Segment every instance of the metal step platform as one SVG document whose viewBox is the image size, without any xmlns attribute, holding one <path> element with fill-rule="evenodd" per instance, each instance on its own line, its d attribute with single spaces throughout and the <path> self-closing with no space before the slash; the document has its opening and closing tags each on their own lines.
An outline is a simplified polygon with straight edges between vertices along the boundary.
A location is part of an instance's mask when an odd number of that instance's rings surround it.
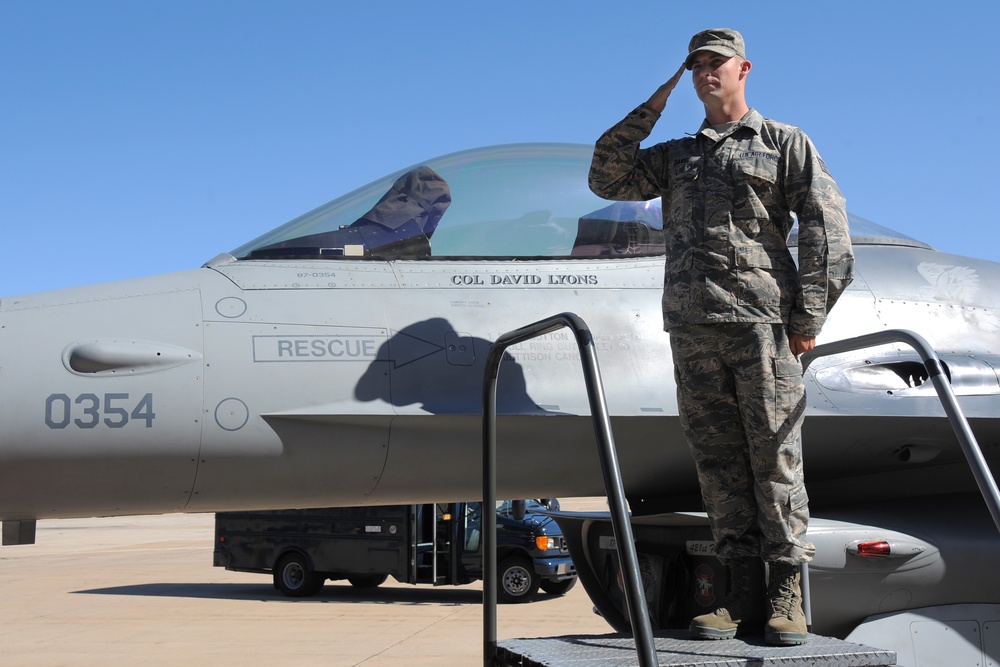
<svg viewBox="0 0 1000 667">
<path fill-rule="evenodd" d="M 762 636 L 719 641 L 691 640 L 685 630 L 653 631 L 639 565 L 598 364 L 593 336 L 583 321 L 573 313 L 563 313 L 499 336 L 491 348 L 484 377 L 483 417 L 483 502 L 486 507 L 496 502 L 496 391 L 500 364 L 506 348 L 567 326 L 573 331 L 579 348 L 611 514 L 611 521 L 628 619 L 634 634 L 585 635 L 496 641 L 496 525 L 483 518 L 484 618 L 484 667 L 719 667 L 808 665 L 814 667 L 868 666 L 876 667 L 897 665 L 896 653 L 810 633 L 804 645 L 776 647 L 765 644 Z M 964 451 L 998 528 L 1000 528 L 1000 493 L 972 433 L 959 408 L 940 361 L 923 339 L 909 331 L 891 330 L 820 346 L 811 353 L 811 357 L 844 352 L 892 342 L 907 342 L 919 352 Z M 803 576 L 803 594 L 808 590 L 808 576 Z M 809 619 L 808 597 L 804 594 L 805 612 Z"/>
<path fill-rule="evenodd" d="M 763 637 L 714 641 L 688 639 L 686 630 L 656 631 L 653 638 L 658 664 L 662 667 L 765 667 L 769 666 L 852 667 L 875 667 L 896 665 L 895 652 L 869 647 L 819 635 L 809 635 L 806 643 L 797 646 L 777 647 L 764 644 Z M 546 638 L 500 640 L 497 645 L 498 664 L 507 667 L 634 667 L 639 665 L 635 641 L 631 636 L 622 634 L 581 635 Z"/>
</svg>

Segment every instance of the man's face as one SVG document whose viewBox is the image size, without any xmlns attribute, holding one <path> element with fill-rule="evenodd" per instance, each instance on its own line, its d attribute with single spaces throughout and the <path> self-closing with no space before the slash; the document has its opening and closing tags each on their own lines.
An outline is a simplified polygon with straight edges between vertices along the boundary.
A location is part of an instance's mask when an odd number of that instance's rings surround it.
<svg viewBox="0 0 1000 667">
<path fill-rule="evenodd" d="M 744 72 L 749 70 L 749 62 L 735 56 L 726 56 L 709 51 L 703 51 L 697 53 L 692 63 L 692 80 L 699 99 L 706 104 L 715 99 L 727 99 L 741 92 Z"/>
</svg>

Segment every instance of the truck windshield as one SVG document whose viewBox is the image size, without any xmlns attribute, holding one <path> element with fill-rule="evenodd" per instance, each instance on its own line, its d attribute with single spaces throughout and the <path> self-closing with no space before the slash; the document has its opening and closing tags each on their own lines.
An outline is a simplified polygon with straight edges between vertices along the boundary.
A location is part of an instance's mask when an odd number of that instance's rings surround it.
<svg viewBox="0 0 1000 667">
<path fill-rule="evenodd" d="M 535 499 L 527 499 L 525 502 L 525 508 L 527 513 L 543 513 L 549 511 L 547 508 Z M 513 501 L 508 500 L 497 503 L 497 513 L 503 515 L 513 515 Z"/>
</svg>

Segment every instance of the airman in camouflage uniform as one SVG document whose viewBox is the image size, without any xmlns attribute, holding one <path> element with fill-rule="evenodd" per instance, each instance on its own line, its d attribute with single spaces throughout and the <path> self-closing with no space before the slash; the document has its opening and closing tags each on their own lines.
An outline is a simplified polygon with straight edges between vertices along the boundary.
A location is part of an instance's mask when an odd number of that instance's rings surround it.
<svg viewBox="0 0 1000 667">
<path fill-rule="evenodd" d="M 853 262 L 844 198 L 809 138 L 798 128 L 764 118 L 745 103 L 745 81 L 751 67 L 739 32 L 714 28 L 693 36 L 684 65 L 649 98 L 597 141 L 590 176 L 590 188 L 601 197 L 617 200 L 646 200 L 661 196 L 666 250 L 663 308 L 664 326 L 670 335 L 680 418 L 694 456 L 718 555 L 729 566 L 731 593 L 717 610 L 691 622 L 694 636 L 723 640 L 755 624 L 762 612 L 751 602 L 763 586 L 763 561 L 771 569 L 770 616 L 764 635 L 770 643 L 789 644 L 806 641 L 798 584 L 798 565 L 811 559 L 814 547 L 804 539 L 809 517 L 802 471 L 800 431 L 806 403 L 798 355 L 813 348 L 830 309 L 853 278 Z M 706 108 L 706 119 L 697 134 L 641 149 L 685 69 L 691 69 L 696 92 Z M 798 267 L 785 244 L 796 218 L 798 222 Z"/>
</svg>

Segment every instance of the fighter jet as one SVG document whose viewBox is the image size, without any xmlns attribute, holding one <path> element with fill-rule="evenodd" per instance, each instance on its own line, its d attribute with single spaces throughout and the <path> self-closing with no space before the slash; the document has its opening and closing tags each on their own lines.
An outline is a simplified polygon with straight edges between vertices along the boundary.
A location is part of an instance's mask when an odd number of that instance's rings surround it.
<svg viewBox="0 0 1000 667">
<path fill-rule="evenodd" d="M 190 271 L 0 299 L 0 515 L 6 544 L 33 542 L 35 520 L 61 517 L 434 502 L 481 497 L 482 376 L 490 345 L 503 333 L 563 311 L 579 314 L 594 334 L 628 500 L 635 515 L 701 510 L 693 464 L 678 423 L 673 372 L 660 312 L 664 255 L 669 249 L 657 201 L 608 203 L 586 187 L 592 147 L 568 144 L 523 144 L 476 149 L 428 160 L 342 196 Z M 958 513 L 975 501 L 976 485 L 916 353 L 902 345 L 887 345 L 816 360 L 806 373 L 808 406 L 803 436 L 807 483 L 814 512 L 860 503 L 879 508 L 917 498 L 972 498 L 953 506 Z M 917 240 L 851 214 L 858 275 L 831 315 L 819 343 L 890 329 L 915 330 L 935 348 L 990 464 L 1000 461 L 1000 264 L 942 253 Z M 510 348 L 500 370 L 498 397 L 498 494 L 507 498 L 601 495 L 604 491 L 578 349 L 569 332 L 559 331 Z M 980 588 L 976 602 L 1000 602 L 997 583 Z"/>
</svg>

